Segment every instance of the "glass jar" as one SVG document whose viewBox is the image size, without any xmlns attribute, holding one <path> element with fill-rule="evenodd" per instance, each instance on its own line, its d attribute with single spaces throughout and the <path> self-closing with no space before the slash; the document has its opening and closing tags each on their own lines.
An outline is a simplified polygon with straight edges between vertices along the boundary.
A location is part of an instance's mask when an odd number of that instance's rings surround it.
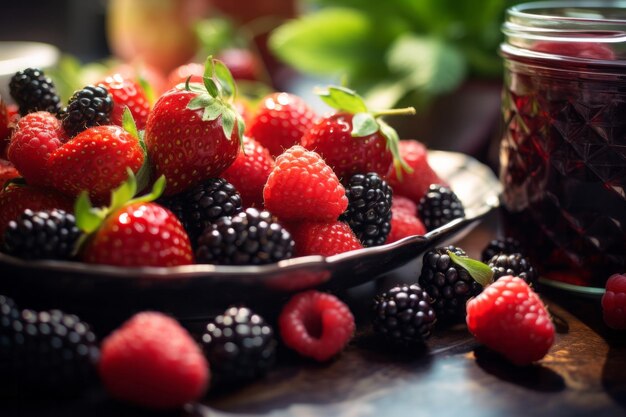
<svg viewBox="0 0 626 417">
<path fill-rule="evenodd" d="M 505 125 L 500 154 L 500 178 L 503 185 L 503 205 L 507 233 L 521 240 L 543 277 L 580 285 L 603 286 L 610 273 L 626 271 L 626 2 L 569 2 L 529 3 L 509 8 L 503 29 L 505 36 L 501 51 L 505 64 L 503 111 Z"/>
</svg>

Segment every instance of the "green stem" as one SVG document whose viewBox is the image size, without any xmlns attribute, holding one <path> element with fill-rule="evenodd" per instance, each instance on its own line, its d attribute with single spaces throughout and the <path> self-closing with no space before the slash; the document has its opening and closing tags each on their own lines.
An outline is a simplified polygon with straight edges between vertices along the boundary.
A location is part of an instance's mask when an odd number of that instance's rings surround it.
<svg viewBox="0 0 626 417">
<path fill-rule="evenodd" d="M 372 111 L 373 117 L 390 116 L 416 115 L 416 109 L 413 107 L 406 107 L 408 108 L 394 109 Z"/>
</svg>

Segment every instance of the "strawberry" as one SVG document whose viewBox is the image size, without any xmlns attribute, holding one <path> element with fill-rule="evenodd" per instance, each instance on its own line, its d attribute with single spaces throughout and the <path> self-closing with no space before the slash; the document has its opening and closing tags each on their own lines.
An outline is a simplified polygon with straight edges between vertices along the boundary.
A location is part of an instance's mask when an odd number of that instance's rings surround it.
<svg viewBox="0 0 626 417">
<path fill-rule="evenodd" d="M 20 174 L 11 162 L 0 158 L 0 188 L 2 188 L 7 181 L 16 178 L 20 177 Z"/>
<path fill-rule="evenodd" d="M 394 196 L 399 195 L 407 197 L 417 204 L 420 200 L 427 192 L 431 184 L 446 184 L 435 172 L 429 165 L 427 157 L 427 148 L 421 143 L 414 140 L 403 140 L 399 142 L 399 153 L 407 165 L 411 168 L 410 172 L 403 172 L 400 177 L 395 169 L 389 173 L 388 180 L 394 191 Z"/>
<path fill-rule="evenodd" d="M 159 197 L 165 186 L 165 178 L 161 177 L 155 182 L 152 192 L 146 196 L 130 199 L 137 191 L 136 179 L 129 169 L 129 180 L 113 191 L 111 197 L 112 205 L 105 209 L 96 209 L 92 207 L 86 192 L 81 193 L 76 203 L 75 214 L 78 227 L 89 236 L 82 249 L 82 258 L 85 262 L 118 266 L 162 266 L 166 267 L 190 264 L 193 262 L 193 255 L 189 238 L 183 226 L 174 214 L 158 204 L 150 202 Z"/>
<path fill-rule="evenodd" d="M 262 99 L 249 127 L 246 133 L 267 148 L 274 157 L 280 154 L 286 149 L 294 145 L 299 144 L 302 137 L 312 126 L 316 116 L 312 109 L 300 98 L 294 95 L 286 93 L 273 93 Z"/>
<path fill-rule="evenodd" d="M 66 139 L 61 123 L 53 114 L 43 111 L 30 113 L 20 119 L 16 127 L 7 152 L 8 158 L 11 162 L 28 182 L 33 185 L 46 185 L 49 175 L 46 169 L 46 164 L 51 154 L 59 148 Z"/>
<path fill-rule="evenodd" d="M 187 64 L 182 65 L 176 68 L 170 72 L 167 78 L 167 85 L 168 89 L 171 89 L 182 83 L 185 83 L 190 76 L 190 82 L 199 83 L 203 83 L 204 66 L 199 63 L 192 62 Z"/>
<path fill-rule="evenodd" d="M 102 81 L 95 84 L 104 86 L 113 98 L 114 106 L 110 116 L 110 122 L 115 125 L 122 126 L 122 118 L 125 107 L 128 107 L 136 123 L 137 129 L 142 130 L 144 129 L 150 109 L 150 103 L 142 87 L 136 82 L 129 78 L 126 78 L 119 74 L 115 74 L 106 78 Z"/>
<path fill-rule="evenodd" d="M 145 141 L 148 153 L 156 175 L 165 175 L 168 180 L 167 195 L 176 194 L 206 179 L 218 176 L 236 160 L 245 126 L 243 120 L 233 107 L 233 102 L 236 91 L 234 81 L 224 64 L 209 57 L 207 61 L 204 80 L 206 85 L 189 84 L 183 89 L 172 89 L 158 100 L 149 116 L 145 132 Z"/>
<path fill-rule="evenodd" d="M 287 226 L 296 244 L 295 250 L 297 256 L 319 255 L 324 256 L 330 256 L 349 251 L 364 248 L 352 231 L 349 225 L 343 222 L 336 221 L 328 223 L 304 222 Z"/>
<path fill-rule="evenodd" d="M 391 229 L 385 243 L 391 243 L 409 236 L 418 235 L 424 235 L 427 231 L 423 223 L 413 214 L 404 209 L 392 205 Z"/>
<path fill-rule="evenodd" d="M 0 158 L 6 158 L 6 150 L 10 141 L 11 131 L 10 120 L 8 110 L 6 105 L 0 96 Z"/>
<path fill-rule="evenodd" d="M 318 152 L 333 169 L 341 181 L 348 181 L 352 175 L 376 172 L 382 177 L 386 177 L 393 162 L 398 171 L 403 167 L 407 168 L 398 154 L 398 145 L 399 139 L 396 131 L 382 120 L 381 116 L 392 114 L 415 114 L 415 108 L 374 112 L 370 112 L 365 104 L 364 100 L 353 91 L 343 87 L 335 87 L 331 86 L 324 90 L 317 91 L 321 98 L 338 112 L 317 121 L 302 137 L 301 144 L 306 148 Z"/>
<path fill-rule="evenodd" d="M 263 192 L 265 208 L 282 220 L 335 221 L 347 208 L 348 200 L 345 194 L 345 190 L 332 170 L 317 153 L 309 151 L 302 147 L 296 145 L 286 151 L 276 159 L 274 168 L 269 176 Z"/>
<path fill-rule="evenodd" d="M 243 150 L 239 152 L 238 156 L 231 166 L 222 173 L 222 177 L 233 185 L 240 193 L 243 207 L 255 207 L 259 208 L 263 206 L 263 188 L 274 166 L 274 160 L 269 153 L 269 151 L 253 139 L 243 136 Z"/>
<path fill-rule="evenodd" d="M 223 62 L 228 68 L 236 80 L 246 80 L 253 81 L 260 80 L 262 65 L 254 54 L 250 50 L 239 48 L 226 48 L 219 52 L 217 58 Z"/>
</svg>

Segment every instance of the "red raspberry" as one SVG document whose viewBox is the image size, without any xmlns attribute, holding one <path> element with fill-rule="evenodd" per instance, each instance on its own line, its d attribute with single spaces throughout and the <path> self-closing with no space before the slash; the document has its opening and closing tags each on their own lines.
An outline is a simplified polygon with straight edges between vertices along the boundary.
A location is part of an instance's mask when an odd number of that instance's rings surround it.
<svg viewBox="0 0 626 417">
<path fill-rule="evenodd" d="M 186 330 L 172 318 L 156 312 L 144 312 L 134 316 L 103 341 L 98 369 L 106 390 L 111 396 L 123 401 L 158 410 L 178 408 L 191 401 L 199 399 L 206 390 L 210 375 L 208 365 L 200 349 Z"/>
<path fill-rule="evenodd" d="M 418 235 L 423 235 L 426 233 L 426 229 L 422 222 L 414 215 L 403 209 L 392 206 L 391 230 L 385 243 L 391 243 L 409 236 Z"/>
<path fill-rule="evenodd" d="M 480 294 L 467 302 L 467 324 L 470 331 L 478 341 L 507 358 L 516 365 L 526 365 L 543 358 L 553 344 L 555 331 L 548 312 L 538 295 L 520 277 L 506 276 L 500 278 L 488 287 Z"/>
<path fill-rule="evenodd" d="M 275 159 L 276 164 L 268 179 L 263 192 L 264 196 L 265 208 L 283 220 L 334 221 L 346 210 L 348 203 L 344 188 L 341 184 L 332 170 L 317 153 L 309 151 L 300 146 L 294 146 Z"/>
<path fill-rule="evenodd" d="M 145 128 L 146 123 L 150 109 L 150 104 L 142 87 L 134 81 L 119 74 L 115 74 L 108 77 L 104 80 L 98 83 L 106 88 L 113 98 L 114 106 L 110 118 L 111 123 L 122 127 L 122 118 L 125 107 L 128 107 L 135 121 L 137 129 L 141 130 Z"/>
<path fill-rule="evenodd" d="M 28 114 L 20 119 L 17 125 L 7 152 L 8 158 L 28 182 L 33 185 L 47 184 L 48 174 L 45 167 L 51 153 L 61 146 L 66 139 L 63 129 L 59 120 L 50 113 L 41 111 Z"/>
<path fill-rule="evenodd" d="M 19 177 L 21 175 L 10 162 L 4 159 L 0 159 L 0 190 L 8 180 Z"/>
<path fill-rule="evenodd" d="M 421 143 L 414 140 L 403 140 L 399 142 L 399 149 L 400 155 L 408 165 L 412 168 L 413 172 L 409 173 L 402 171 L 402 181 L 397 176 L 397 171 L 393 168 L 389 174 L 388 181 L 394 192 L 394 197 L 398 195 L 404 196 L 409 198 L 417 204 L 425 194 L 431 184 L 447 184 L 434 171 L 430 166 L 427 159 L 427 148 Z"/>
<path fill-rule="evenodd" d="M 606 291 L 602 298 L 603 317 L 606 324 L 610 327 L 616 329 L 626 329 L 626 275 L 614 274 L 607 280 L 606 287 Z"/>
<path fill-rule="evenodd" d="M 330 256 L 349 251 L 364 248 L 349 226 L 345 223 L 337 221 L 336 222 L 326 223 L 304 222 L 291 226 L 287 226 L 296 244 L 295 248 L 297 256 L 317 255 Z"/>
<path fill-rule="evenodd" d="M 279 326 L 282 339 L 286 346 L 296 351 L 303 356 L 310 357 L 320 362 L 325 361 L 337 354 L 344 348 L 352 337 L 355 329 L 354 317 L 347 306 L 333 295 L 311 290 L 296 295 L 284 306 L 279 318 Z"/>
<path fill-rule="evenodd" d="M 259 208 L 263 207 L 263 188 L 274 166 L 274 160 L 267 149 L 253 139 L 244 136 L 243 141 L 243 152 L 240 151 L 236 159 L 231 166 L 224 171 L 221 176 L 233 185 L 241 195 L 243 207 L 255 207 Z"/>
<path fill-rule="evenodd" d="M 413 215 L 416 215 L 417 211 L 417 204 L 413 201 L 407 197 L 402 196 L 394 194 L 392 201 L 392 209 L 403 212 Z"/>
<path fill-rule="evenodd" d="M 300 98 L 294 95 L 286 93 L 275 93 L 265 97 L 260 103 L 256 113 L 246 133 L 267 148 L 274 157 L 281 154 L 285 150 L 298 143 L 304 134 L 313 124 L 315 115 L 309 106 Z"/>
</svg>

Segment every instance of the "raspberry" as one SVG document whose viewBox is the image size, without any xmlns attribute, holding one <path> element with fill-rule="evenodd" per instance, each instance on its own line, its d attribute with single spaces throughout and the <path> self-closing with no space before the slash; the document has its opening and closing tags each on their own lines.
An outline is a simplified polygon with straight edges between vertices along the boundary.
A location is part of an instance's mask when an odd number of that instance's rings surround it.
<svg viewBox="0 0 626 417">
<path fill-rule="evenodd" d="M 348 203 L 344 188 L 332 170 L 317 153 L 309 151 L 300 146 L 294 146 L 281 155 L 276 160 L 276 164 L 267 181 L 264 191 L 265 208 L 282 220 L 334 221 L 346 210 Z"/>
<path fill-rule="evenodd" d="M 271 155 L 275 157 L 292 146 L 299 143 L 301 138 L 314 122 L 315 115 L 311 108 L 300 98 L 294 95 L 286 93 L 273 93 L 262 99 L 255 115 L 246 133 L 268 149 Z"/>
<path fill-rule="evenodd" d="M 99 373 L 106 390 L 111 396 L 123 401 L 158 410 L 178 408 L 188 402 L 199 399 L 205 392 L 210 376 L 208 365 L 200 349 L 186 330 L 172 318 L 156 312 L 143 312 L 134 316 L 103 341 L 99 366 Z"/>
<path fill-rule="evenodd" d="M 516 240 L 510 237 L 502 239 L 495 239 L 489 242 L 490 243 L 486 246 L 481 255 L 481 259 L 483 262 L 487 262 L 493 258 L 494 256 L 502 253 L 506 254 L 521 253 L 522 249 L 521 244 Z"/>
<path fill-rule="evenodd" d="M 400 155 L 413 171 L 409 173 L 403 171 L 401 180 L 397 175 L 396 169 L 392 169 L 388 177 L 388 181 L 394 191 L 394 196 L 401 195 L 407 197 L 417 204 L 425 194 L 431 184 L 445 184 L 430 166 L 427 157 L 427 148 L 421 143 L 414 140 L 403 140 L 399 142 L 399 149 Z"/>
<path fill-rule="evenodd" d="M 415 216 L 417 212 L 417 204 L 413 201 L 407 197 L 402 196 L 394 194 L 392 201 L 392 210 L 401 211 L 408 213 Z"/>
<path fill-rule="evenodd" d="M 402 208 L 398 209 L 392 206 L 391 229 L 389 234 L 385 243 L 391 243 L 409 236 L 418 235 L 423 235 L 426 233 L 426 229 L 422 222 L 413 214 L 406 211 Z"/>
<path fill-rule="evenodd" d="M 607 280 L 605 293 L 602 298 L 603 317 L 606 324 L 610 327 L 616 329 L 626 329 L 626 275 L 618 274 L 614 274 Z"/>
<path fill-rule="evenodd" d="M 128 107 L 132 115 L 138 130 L 144 130 L 150 109 L 150 104 L 143 89 L 138 83 L 119 74 L 115 74 L 96 84 L 104 86 L 112 97 L 113 103 L 113 108 L 110 115 L 110 122 L 121 127 L 124 108 Z"/>
<path fill-rule="evenodd" d="M 241 150 L 233 164 L 222 173 L 222 177 L 235 186 L 241 196 L 243 207 L 263 208 L 263 189 L 271 172 L 275 165 L 274 160 L 271 156 L 268 150 L 255 140 L 245 136 L 243 138 L 243 153 Z"/>
<path fill-rule="evenodd" d="M 421 199 L 418 206 L 418 212 L 419 216 L 429 232 L 450 222 L 455 219 L 464 217 L 465 215 L 463 204 L 452 190 L 448 187 L 437 184 L 432 184 L 429 188 L 427 193 Z"/>
<path fill-rule="evenodd" d="M 18 170 L 31 185 L 42 185 L 46 183 L 47 173 L 45 166 L 50 154 L 60 147 L 66 139 L 60 121 L 50 113 L 41 111 L 28 114 L 19 120 L 7 151 L 8 158 Z"/>
<path fill-rule="evenodd" d="M 295 242 L 295 249 L 297 256 L 317 255 L 326 256 L 330 256 L 349 251 L 363 248 L 360 242 L 351 229 L 346 223 L 338 221 L 327 223 L 305 222 L 287 226 Z"/>
<path fill-rule="evenodd" d="M 347 306 L 335 296 L 312 290 L 295 295 L 284 307 L 279 317 L 279 326 L 282 339 L 286 346 L 296 351 L 303 356 L 312 358 L 320 362 L 325 361 L 337 354 L 345 347 L 352 337 L 355 329 L 354 317 Z"/>
<path fill-rule="evenodd" d="M 486 288 L 483 292 L 467 303 L 467 324 L 470 331 L 480 343 L 501 354 L 516 365 L 526 365 L 543 358 L 553 344 L 555 331 L 549 315 L 541 300 L 520 277 L 504 276 Z"/>
<path fill-rule="evenodd" d="M 68 105 L 61 116 L 63 126 L 67 134 L 72 137 L 85 130 L 90 127 L 110 124 L 111 116 L 114 105 L 113 99 L 105 87 L 101 86 L 93 86 L 89 85 L 80 90 L 76 91 L 69 100 Z"/>
</svg>

